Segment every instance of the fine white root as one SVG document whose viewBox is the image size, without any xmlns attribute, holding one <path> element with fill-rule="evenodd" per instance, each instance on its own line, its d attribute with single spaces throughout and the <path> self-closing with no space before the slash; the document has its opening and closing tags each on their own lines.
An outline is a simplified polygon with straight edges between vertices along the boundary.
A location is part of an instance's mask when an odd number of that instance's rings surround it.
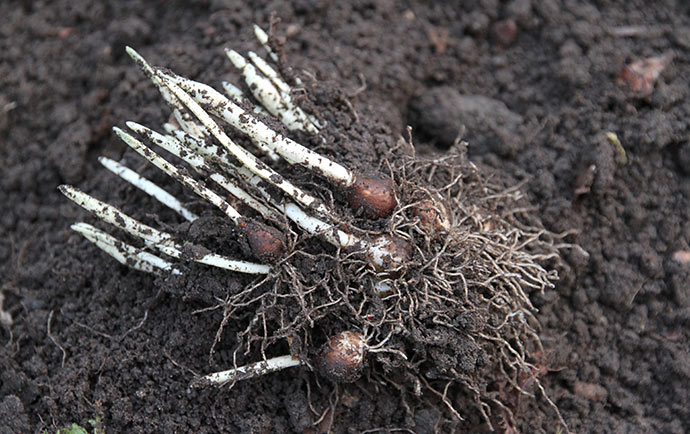
<svg viewBox="0 0 690 434">
<path fill-rule="evenodd" d="M 201 387 L 211 385 L 222 385 L 230 382 L 234 382 L 257 377 L 288 368 L 302 365 L 303 363 L 298 359 L 289 355 L 285 355 L 227 370 L 206 375 L 195 380 L 191 385 L 193 387 Z"/>
<path fill-rule="evenodd" d="M 136 237 L 140 238 L 166 255 L 177 258 L 183 258 L 182 246 L 174 241 L 172 235 L 142 223 L 124 213 L 115 207 L 99 200 L 87 194 L 72 186 L 62 184 L 59 189 L 65 196 L 106 222 L 123 230 Z M 269 274 L 272 268 L 266 265 L 234 260 L 216 254 L 210 253 L 191 258 L 193 261 L 216 267 L 248 274 Z M 193 248 L 194 251 L 200 248 Z"/>
<path fill-rule="evenodd" d="M 98 159 L 101 164 L 109 170 L 123 179 L 140 189 L 179 214 L 188 221 L 191 222 L 199 218 L 196 214 L 184 207 L 181 202 L 169 193 L 151 181 L 125 166 L 111 159 L 101 156 Z"/>
<path fill-rule="evenodd" d="M 180 270 L 176 268 L 169 262 L 157 256 L 142 250 L 124 242 L 86 223 L 81 222 L 71 225 L 71 229 L 81 234 L 95 245 L 122 264 L 141 271 L 152 273 L 163 271 L 176 275 L 182 274 Z"/>
</svg>

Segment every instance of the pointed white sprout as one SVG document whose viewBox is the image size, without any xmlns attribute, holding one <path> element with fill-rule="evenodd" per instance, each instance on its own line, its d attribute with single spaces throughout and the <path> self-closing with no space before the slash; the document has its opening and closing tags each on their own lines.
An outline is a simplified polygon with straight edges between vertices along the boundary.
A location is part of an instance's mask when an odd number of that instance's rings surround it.
<svg viewBox="0 0 690 434">
<path fill-rule="evenodd" d="M 126 181 L 132 184 L 179 214 L 188 221 L 192 222 L 198 218 L 198 216 L 183 206 L 181 202 L 169 193 L 146 178 L 125 166 L 111 159 L 102 156 L 97 159 L 103 166 Z"/>
<path fill-rule="evenodd" d="M 292 164 L 298 164 L 323 175 L 334 182 L 349 186 L 353 184 L 355 180 L 354 174 L 343 166 L 305 147 L 294 141 L 275 132 L 265 124 L 249 115 L 241 108 L 217 91 L 207 85 L 166 73 L 160 72 L 161 76 L 168 81 L 171 90 L 193 112 L 192 108 L 183 98 L 203 104 L 214 114 L 222 118 L 234 127 L 248 135 L 255 142 L 261 142 L 279 154 L 287 161 Z M 214 135 L 225 146 L 223 142 L 209 125 L 196 112 L 195 114 L 199 119 Z M 203 114 L 204 118 L 215 124 L 209 116 L 199 107 Z M 182 96 L 174 91 L 172 86 L 176 87 L 182 92 Z M 247 166 L 250 170 L 255 171 L 248 164 Z M 260 173 L 256 174 L 263 177 Z"/>
<path fill-rule="evenodd" d="M 222 81 L 221 83 L 227 95 L 231 97 L 234 101 L 238 102 L 239 101 L 243 101 L 247 99 L 243 91 L 233 84 L 226 81 Z M 263 109 L 257 106 L 258 109 L 263 111 Z"/>
<path fill-rule="evenodd" d="M 328 215 L 331 213 L 326 206 L 313 196 L 297 187 L 285 179 L 277 172 L 260 161 L 253 155 L 234 143 L 194 99 L 172 81 L 170 77 L 161 73 L 161 77 L 170 90 L 178 97 L 225 148 L 229 152 L 251 171 L 276 187 L 303 205 L 323 215 Z M 214 90 L 213 92 L 227 102 L 227 104 L 240 108 Z M 249 125 L 256 125 L 259 121 L 249 121 L 244 114 L 241 118 Z M 199 96 L 199 91 L 193 91 L 195 95 Z M 264 125 L 274 136 L 277 135 Z"/>
<path fill-rule="evenodd" d="M 207 137 L 208 133 L 203 127 L 195 123 L 193 117 L 185 110 L 183 105 L 180 102 L 161 82 L 154 79 L 153 81 L 159 90 L 164 99 L 169 106 L 173 108 L 173 115 L 175 119 L 179 124 L 183 130 L 192 135 L 198 137 Z M 138 61 L 140 60 L 133 57 L 148 77 L 153 77 L 154 71 L 147 63 Z M 129 47 L 126 47 L 126 51 L 131 55 Z"/>
<path fill-rule="evenodd" d="M 176 119 L 184 131 L 195 137 L 202 138 L 210 135 L 206 127 L 193 121 L 190 114 L 185 110 L 182 101 L 175 97 L 171 91 L 158 74 L 145 59 L 129 46 L 126 49 L 127 54 L 142 68 L 147 76 L 151 79 L 158 88 L 166 101 L 175 107 L 173 113 Z M 268 153 L 271 158 L 275 159 L 275 155 L 272 155 L 272 151 L 262 143 L 256 143 L 257 147 L 263 152 Z"/>
<path fill-rule="evenodd" d="M 287 217 L 305 231 L 313 235 L 321 235 L 328 242 L 337 247 L 348 248 L 357 248 L 365 252 L 374 265 L 384 267 L 387 259 L 394 268 L 401 265 L 405 258 L 392 247 L 394 243 L 391 237 L 381 236 L 374 243 L 338 229 L 331 224 L 306 213 L 303 209 L 293 202 L 285 201 L 275 204 L 275 200 L 262 184 L 262 179 L 243 167 L 237 167 L 224 158 L 215 145 L 204 145 L 202 140 L 193 138 L 180 131 L 180 137 L 188 143 L 197 143 L 191 147 L 201 154 L 209 153 L 209 159 L 219 159 L 224 166 L 231 172 L 233 176 L 239 177 L 252 186 L 263 196 L 265 200 L 284 212 Z"/>
<path fill-rule="evenodd" d="M 304 130 L 309 123 L 305 115 L 301 110 L 296 108 L 287 94 L 279 89 L 274 82 L 258 73 L 257 69 L 252 64 L 247 62 L 242 56 L 233 50 L 226 49 L 226 53 L 235 66 L 240 70 L 249 88 L 256 99 L 272 114 L 277 117 L 291 130 Z M 249 53 L 264 67 L 268 70 L 271 67 L 253 53 Z M 281 80 L 282 84 L 287 85 Z M 313 128 L 310 132 L 314 133 Z"/>
<path fill-rule="evenodd" d="M 171 263 L 157 256 L 142 250 L 124 242 L 86 223 L 81 222 L 72 225 L 71 229 L 81 234 L 95 245 L 122 264 L 141 271 L 152 273 L 161 270 L 173 274 L 178 275 L 182 274 L 179 269 L 175 268 Z"/>
<path fill-rule="evenodd" d="M 182 109 L 177 109 L 177 108 L 173 110 L 173 115 L 175 119 L 184 131 L 193 136 L 198 138 L 202 138 L 209 137 L 208 131 L 202 126 L 198 124 L 192 119 L 188 113 Z M 173 100 L 179 104 L 179 100 L 175 99 Z"/>
<path fill-rule="evenodd" d="M 242 91 L 237 87 L 231 83 L 224 81 L 221 84 L 225 91 L 228 96 L 235 102 L 239 104 L 243 102 L 248 101 L 246 97 Z M 262 107 L 258 105 L 253 105 L 253 112 L 256 114 L 268 115 L 269 113 Z"/>
<path fill-rule="evenodd" d="M 206 160 L 194 150 L 191 152 L 183 146 L 181 142 L 174 137 L 166 136 L 137 123 L 129 121 L 125 123 L 129 128 L 138 134 L 149 138 L 157 145 L 181 159 L 187 163 L 200 173 L 212 169 L 206 164 Z M 280 216 L 276 211 L 264 205 L 228 178 L 218 173 L 213 172 L 209 174 L 210 178 L 237 199 L 241 201 L 264 216 L 279 220 Z"/>
<path fill-rule="evenodd" d="M 212 384 L 217 384 L 221 385 L 226 383 L 248 379 L 260 376 L 288 368 L 303 365 L 300 360 L 289 355 L 285 355 L 231 369 L 206 375 L 194 381 L 193 385 L 204 386 Z"/>
<path fill-rule="evenodd" d="M 253 114 L 270 115 L 264 108 L 249 101 L 240 89 L 231 83 L 224 81 L 223 80 L 222 85 L 225 91 L 232 100 L 238 104 L 245 103 L 253 107 Z M 265 144 L 257 142 L 256 144 L 258 148 L 272 159 L 272 160 L 277 162 L 281 157 L 271 149 L 266 146 Z"/>
<path fill-rule="evenodd" d="M 282 104 L 277 107 L 278 113 L 273 114 L 278 117 L 291 129 L 296 129 L 313 134 L 319 133 L 317 129 L 312 123 L 310 119 L 304 111 L 293 103 L 291 95 L 291 88 L 270 65 L 255 53 L 250 50 L 247 54 L 256 67 L 269 79 L 279 93 L 279 97 Z M 254 91 L 259 88 L 249 87 Z M 273 90 L 267 87 L 266 91 Z"/>
<path fill-rule="evenodd" d="M 126 51 L 130 56 L 144 71 L 147 76 L 154 82 L 167 104 L 173 108 L 173 115 L 180 126 L 184 131 L 193 136 L 202 138 L 208 136 L 208 131 L 204 128 L 194 122 L 194 118 L 188 113 L 180 102 L 164 85 L 160 80 L 156 79 L 153 68 L 134 50 L 127 46 Z"/>
<path fill-rule="evenodd" d="M 70 185 L 62 185 L 58 188 L 65 196 L 87 210 L 92 212 L 98 217 L 107 223 L 111 224 L 135 236 L 143 239 L 149 243 L 159 247 L 162 252 L 171 256 L 176 256 L 174 252 L 177 248 L 170 235 L 138 221 L 130 217 L 115 207 L 99 200 Z"/>
<path fill-rule="evenodd" d="M 204 186 L 196 180 L 185 174 L 176 167 L 161 157 L 132 136 L 115 126 L 113 130 L 126 144 L 161 170 L 184 185 L 191 189 L 197 194 L 217 207 L 222 211 L 238 225 L 243 217 L 238 211 L 216 193 Z"/>
<path fill-rule="evenodd" d="M 99 200 L 87 194 L 72 186 L 62 184 L 58 189 L 68 198 L 92 213 L 107 223 L 111 224 L 145 241 L 167 255 L 177 258 L 183 258 L 182 246 L 174 241 L 172 235 L 142 223 L 124 213 L 115 207 Z M 234 260 L 215 254 L 206 254 L 199 257 L 192 258 L 193 261 L 233 271 L 250 274 L 270 274 L 271 268 L 266 265 Z"/>
<path fill-rule="evenodd" d="M 278 90 L 284 93 L 289 95 L 291 89 L 289 85 L 280 77 L 279 73 L 264 60 L 253 51 L 248 51 L 247 54 L 252 62 L 275 86 Z"/>
<path fill-rule="evenodd" d="M 258 25 L 254 24 L 254 32 L 256 37 L 262 45 L 269 55 L 273 61 L 278 62 L 279 59 L 276 53 L 274 53 L 268 43 L 269 41 L 269 37 L 264 30 L 259 27 Z"/>
<path fill-rule="evenodd" d="M 290 202 L 284 205 L 285 214 L 302 229 L 311 234 L 320 235 L 330 243 L 344 248 L 353 247 L 358 243 L 363 247 L 367 246 L 362 240 L 355 236 L 333 227 L 333 225 L 317 218 L 309 215 L 294 203 Z"/>
</svg>

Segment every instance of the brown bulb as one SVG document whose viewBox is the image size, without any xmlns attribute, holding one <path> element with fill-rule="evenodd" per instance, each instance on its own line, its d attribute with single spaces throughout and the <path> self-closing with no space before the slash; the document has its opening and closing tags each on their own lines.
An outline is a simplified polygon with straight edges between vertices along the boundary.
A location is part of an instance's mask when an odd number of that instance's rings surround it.
<svg viewBox="0 0 690 434">
<path fill-rule="evenodd" d="M 249 219 L 242 227 L 253 254 L 257 257 L 264 260 L 276 260 L 280 258 L 285 251 L 285 237 L 276 229 L 270 226 Z"/>
<path fill-rule="evenodd" d="M 408 241 L 397 236 L 381 235 L 373 240 L 372 247 L 369 251 L 369 262 L 379 271 L 390 272 L 398 270 L 410 260 L 413 254 L 413 247 Z"/>
<path fill-rule="evenodd" d="M 377 219 L 389 216 L 397 205 L 397 200 L 395 196 L 393 181 L 389 179 L 362 177 L 357 177 L 354 183 L 350 188 L 349 197 L 349 202 L 352 207 L 356 209 L 361 209 L 368 217 Z"/>
<path fill-rule="evenodd" d="M 427 200 L 423 200 L 414 208 L 413 213 L 419 220 L 421 229 L 431 236 L 434 232 L 447 231 L 450 226 L 447 215 L 447 211 L 444 205 L 439 201 Z"/>
<path fill-rule="evenodd" d="M 347 331 L 343 331 L 330 338 L 327 343 L 323 346 L 318 355 L 317 364 L 318 370 L 325 376 L 335 381 L 349 383 L 356 381 L 360 376 L 363 367 L 367 349 L 367 344 L 363 335 L 359 332 Z"/>
</svg>

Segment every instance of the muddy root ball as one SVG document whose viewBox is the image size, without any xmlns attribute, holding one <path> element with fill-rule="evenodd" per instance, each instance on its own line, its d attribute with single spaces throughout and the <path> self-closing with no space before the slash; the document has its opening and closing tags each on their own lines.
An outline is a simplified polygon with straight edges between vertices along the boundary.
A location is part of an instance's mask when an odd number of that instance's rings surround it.
<svg viewBox="0 0 690 434">
<path fill-rule="evenodd" d="M 367 344 L 363 335 L 359 332 L 347 331 L 343 331 L 330 338 L 320 351 L 317 357 L 317 368 L 321 374 L 330 379 L 338 382 L 349 383 L 356 381 L 359 377 L 364 364 L 367 348 Z"/>
<path fill-rule="evenodd" d="M 285 253 L 285 239 L 284 235 L 274 228 L 252 220 L 248 220 L 242 228 L 253 254 L 260 259 L 265 260 L 277 260 Z"/>
<path fill-rule="evenodd" d="M 358 177 L 350 188 L 348 200 L 351 206 L 355 209 L 363 211 L 366 216 L 375 219 L 383 218 L 389 216 L 397 205 L 397 200 L 395 196 L 394 185 L 391 179 L 387 179 L 368 177 Z"/>
</svg>

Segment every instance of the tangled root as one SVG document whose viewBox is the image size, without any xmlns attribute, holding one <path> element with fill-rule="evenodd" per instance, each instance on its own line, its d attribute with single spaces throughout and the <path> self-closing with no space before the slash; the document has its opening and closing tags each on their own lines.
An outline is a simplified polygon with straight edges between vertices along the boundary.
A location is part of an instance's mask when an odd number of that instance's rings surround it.
<svg viewBox="0 0 690 434">
<path fill-rule="evenodd" d="M 290 254 L 278 265 L 277 272 L 230 295 L 220 305 L 226 313 L 215 343 L 219 342 L 223 325 L 240 320 L 247 325 L 237 336 L 234 359 L 240 354 L 250 355 L 258 342 L 262 356 L 276 343 L 288 341 L 291 353 L 309 364 L 327 337 L 346 329 L 359 329 L 374 342 L 389 337 L 383 350 L 370 355 L 366 377 L 399 389 L 403 397 L 444 403 L 450 419 L 486 424 L 491 430 L 496 423 L 506 428 L 515 426 L 514 412 L 520 396 L 533 396 L 534 385 L 544 393 L 537 377 L 541 373 L 536 356 L 544 353 L 537 331 L 539 326 L 529 294 L 552 288 L 557 278 L 559 237 L 545 230 L 523 205 L 518 187 L 503 188 L 484 179 L 477 168 L 466 159 L 465 144 L 459 144 L 442 159 L 420 160 L 412 152 L 390 164 L 401 204 L 390 219 L 388 233 L 408 241 L 413 248 L 410 260 L 395 272 L 378 272 L 359 253 L 337 250 L 313 237 L 290 233 Z M 350 231 L 371 237 L 377 230 L 362 231 L 346 222 L 354 217 L 344 216 L 342 225 Z M 546 400 L 558 411 L 545 394 Z"/>
</svg>

